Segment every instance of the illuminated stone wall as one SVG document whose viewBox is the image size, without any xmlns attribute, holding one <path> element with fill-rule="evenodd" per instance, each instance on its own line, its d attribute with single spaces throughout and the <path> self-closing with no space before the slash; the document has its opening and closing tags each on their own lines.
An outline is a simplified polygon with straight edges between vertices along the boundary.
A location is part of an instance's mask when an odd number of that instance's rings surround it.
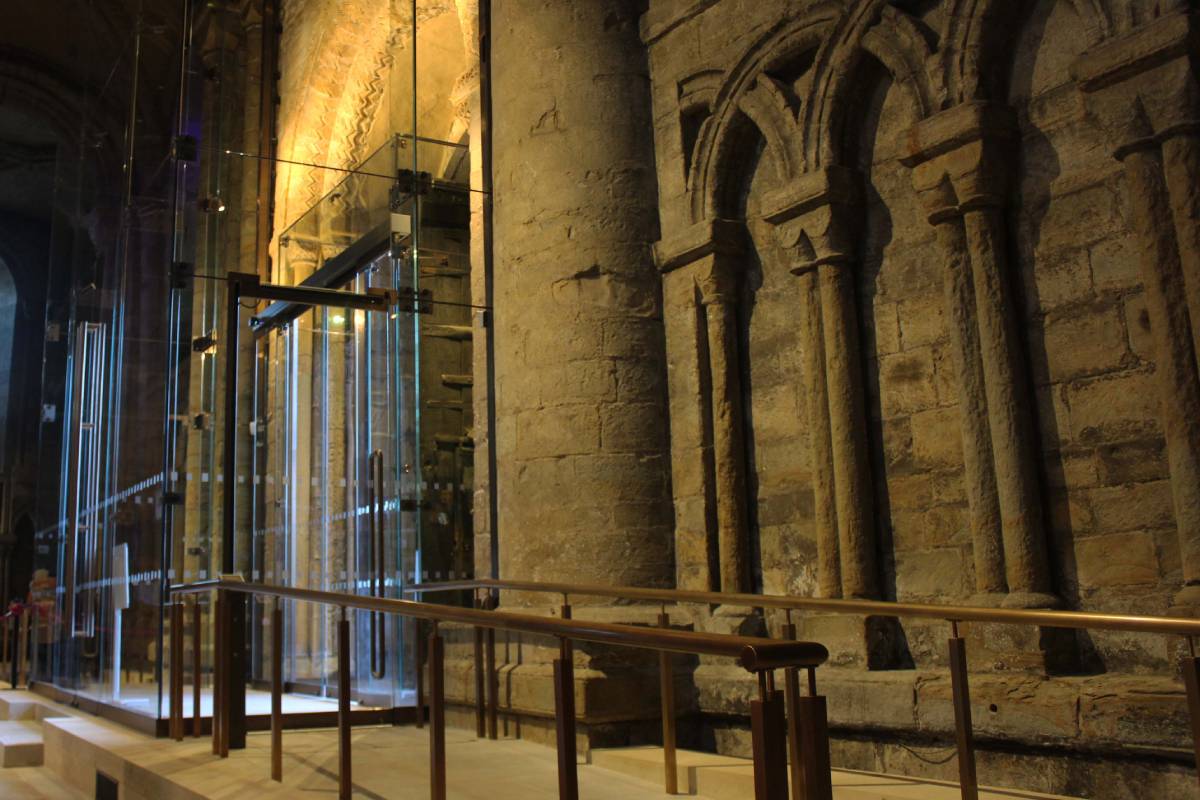
<svg viewBox="0 0 1200 800">
<path fill-rule="evenodd" d="M 1191 615 L 1200 609 L 1200 272 L 1193 22 L 1184 0 L 956 0 L 545 2 L 502 0 L 494 4 L 496 476 L 486 475 L 482 335 L 475 340 L 477 570 L 488 569 L 487 480 L 498 482 L 501 576 L 916 601 Z M 1182 690 L 1174 676 L 1175 643 L 1159 637 L 968 630 L 979 731 L 1014 742 L 1022 754 L 983 749 L 981 780 L 1100 797 L 1187 796 L 1195 779 L 1168 754 L 1187 741 Z M 360 1 L 284 3 L 279 155 L 297 161 L 346 167 L 410 124 L 409 9 Z M 818 615 L 801 626 L 834 652 L 823 679 L 835 731 L 880 742 L 841 738 L 835 764 L 953 777 L 926 737 L 950 730 L 944 624 L 907 623 L 889 627 Z M 479 139 L 471 75 L 446 65 L 467 63 L 474 38 L 469 4 L 428 3 L 417 16 L 445 57 L 418 75 L 417 110 L 439 137 Z M 702 718 L 697 741 L 735 751 L 744 748 L 743 688 L 728 669 L 704 661 L 688 674 Z M 280 164 L 276 200 L 277 234 L 338 180 L 332 171 Z M 548 665 L 532 656 L 505 672 L 513 708 L 549 708 Z M 730 608 L 693 612 L 697 628 L 778 632 L 779 619 Z M 1112 756 L 1120 743 L 1142 747 L 1137 758 L 1112 767 L 1070 754 L 1082 748 Z M 475 249 L 473 296 L 482 300 L 481 251 Z M 450 688 L 464 699 L 472 689 L 465 670 Z M 476 197 L 472 243 L 478 249 L 481 202 Z"/>
</svg>

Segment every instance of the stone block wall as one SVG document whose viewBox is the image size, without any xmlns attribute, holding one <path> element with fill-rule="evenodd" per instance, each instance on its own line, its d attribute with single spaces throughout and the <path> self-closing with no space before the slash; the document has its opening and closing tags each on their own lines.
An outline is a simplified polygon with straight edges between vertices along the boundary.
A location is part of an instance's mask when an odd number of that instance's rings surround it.
<svg viewBox="0 0 1200 800">
<path fill-rule="evenodd" d="M 478 412 L 488 392 L 496 407 L 493 476 L 481 443 L 475 473 L 498 488 L 498 516 L 478 525 L 477 570 L 489 569 L 494 534 L 502 577 L 1038 608 L 1189 614 L 1200 611 L 1200 264 L 1195 4 L 1186 0 L 578 0 L 505 0 L 492 4 L 495 309 L 475 327 L 493 337 L 495 385 L 483 387 L 484 336 L 475 337 Z M 1155 636 L 970 630 L 984 748 L 983 780 L 1101 796 L 1186 796 L 1176 643 Z M 389 54 L 409 24 L 371 4 L 285 3 L 281 145 L 298 160 L 351 163 L 404 114 Z M 826 678 L 841 765 L 941 775 L 942 766 L 912 750 L 946 736 L 945 625 L 905 622 L 891 628 L 828 616 L 803 620 L 804 634 L 828 643 L 835 656 Z M 701 663 L 686 670 L 695 741 L 737 751 L 744 726 L 744 688 L 717 664 Z M 533 646 L 505 665 L 516 716 L 543 721 L 549 705 L 544 654 Z M 580 692 L 627 694 L 639 670 L 584 650 L 577 654 Z M 319 178 L 298 167 L 280 171 L 278 215 L 287 220 L 321 192 Z M 741 609 L 696 613 L 689 624 L 707 630 L 780 626 Z M 451 13 L 450 2 L 419 3 L 426 20 Z M 481 297 L 482 251 L 473 253 L 474 297 Z M 632 727 L 648 715 L 622 706 Z"/>
</svg>

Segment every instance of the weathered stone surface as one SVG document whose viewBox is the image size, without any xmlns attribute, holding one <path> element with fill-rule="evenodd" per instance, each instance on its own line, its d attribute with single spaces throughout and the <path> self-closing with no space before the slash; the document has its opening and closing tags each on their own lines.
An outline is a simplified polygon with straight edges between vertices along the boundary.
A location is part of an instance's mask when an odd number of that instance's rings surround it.
<svg viewBox="0 0 1200 800">
<path fill-rule="evenodd" d="M 759 3 L 735 0 L 555 3 L 510 0 L 494 5 L 496 444 L 501 575 L 961 603 L 968 601 L 1149 613 L 1200 606 L 1200 309 L 1194 38 L 1182 4 L 1068 3 Z M 1025 752 L 981 751 L 981 778 L 1017 774 L 1037 789 L 1102 797 L 1185 796 L 1177 765 L 1126 753 L 1129 774 L 1069 750 L 1127 743 L 1172 748 L 1181 735 L 1170 689 L 1104 676 L 1087 685 L 1043 675 L 1068 669 L 1148 672 L 1170 682 L 1174 652 L 1159 639 L 1102 631 L 1047 643 L 1044 631 L 968 630 L 980 732 L 1018 741 Z M 874 662 L 872 633 L 858 618 L 807 617 L 803 635 L 829 643 L 835 667 L 821 672 L 835 726 L 896 738 L 883 744 L 839 743 L 847 764 L 954 777 L 952 766 L 930 766 L 906 750 L 915 735 L 949 730 L 944 624 L 906 621 Z M 705 735 L 718 747 L 744 748 L 740 722 L 753 682 L 707 659 L 691 675 L 702 710 L 720 716 Z M 589 653 L 579 701 L 599 710 L 605 692 L 626 692 L 613 706 L 632 719 L 652 697 Z M 519 700 L 544 714 L 547 652 L 530 645 L 508 672 Z M 338 72 L 312 30 L 291 34 L 287 63 Z M 714 630 L 756 631 L 757 615 L 728 607 L 696 621 Z M 293 169 L 283 175 L 288 210 L 317 186 Z M 310 126 L 335 115 L 336 90 L 302 114 Z"/>
</svg>

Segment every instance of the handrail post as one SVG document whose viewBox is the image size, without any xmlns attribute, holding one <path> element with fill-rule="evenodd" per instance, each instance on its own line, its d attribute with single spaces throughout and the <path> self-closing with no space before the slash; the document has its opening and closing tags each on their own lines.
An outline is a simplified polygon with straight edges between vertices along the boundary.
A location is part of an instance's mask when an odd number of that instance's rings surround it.
<svg viewBox="0 0 1200 800">
<path fill-rule="evenodd" d="M 800 704 L 799 675 L 798 668 L 789 667 L 784 670 L 784 682 L 785 696 L 792 800 L 805 800 L 805 780 L 801 750 L 799 708 Z M 791 621 L 791 610 L 787 609 L 787 620 L 782 629 L 782 638 L 796 640 L 796 625 Z"/>
<path fill-rule="evenodd" d="M 662 737 L 664 757 L 664 789 L 667 794 L 678 794 L 678 779 L 676 749 L 676 724 L 675 693 L 671 654 L 665 651 L 660 651 L 659 658 Z M 659 627 L 667 628 L 670 624 L 668 613 L 663 608 L 658 617 Z"/>
<path fill-rule="evenodd" d="M 759 688 L 759 699 L 751 701 L 751 720 L 755 800 L 787 800 L 786 740 L 782 693 L 774 688 L 773 673 L 769 670 L 758 672 Z"/>
<path fill-rule="evenodd" d="M 222 693 L 224 667 L 223 646 L 223 620 L 224 592 L 218 590 L 213 602 L 210 627 L 213 633 L 212 686 L 212 702 L 211 723 L 212 751 L 214 755 L 222 756 L 225 751 L 222 743 L 223 737 L 222 711 L 224 704 Z"/>
<path fill-rule="evenodd" d="M 28 688 L 28 643 L 29 621 L 29 612 L 28 608 L 23 608 L 20 616 L 18 654 L 19 671 L 18 682 L 19 684 Z"/>
<path fill-rule="evenodd" d="M 444 680 L 443 666 L 444 662 L 443 641 L 435 619 L 428 641 L 430 712 L 430 775 L 432 800 L 445 800 L 447 795 L 446 774 Z"/>
<path fill-rule="evenodd" d="M 486 734 L 485 683 L 483 651 L 483 629 L 476 625 L 473 629 L 475 694 L 476 737 L 482 739 Z M 479 595 L 476 591 L 474 597 L 474 607 L 482 610 L 483 604 Z"/>
<path fill-rule="evenodd" d="M 553 663 L 554 674 L 559 796 L 561 800 L 578 800 L 578 790 L 575 707 L 573 665 L 573 644 L 568 638 L 562 637 L 559 643 L 559 656 Z M 563 619 L 571 619 L 571 608 L 565 595 L 561 613 Z"/>
<path fill-rule="evenodd" d="M 808 695 L 797 698 L 797 722 L 798 758 L 801 764 L 802 784 L 801 796 L 807 800 L 832 800 L 833 794 L 832 786 L 826 698 L 817 692 L 815 667 L 809 667 L 807 671 Z"/>
<path fill-rule="evenodd" d="M 271 778 L 278 782 L 282 782 L 282 686 L 283 615 L 280 598 L 275 597 L 271 621 Z"/>
<path fill-rule="evenodd" d="M 222 710 L 223 725 L 225 729 L 222 755 L 227 755 L 229 749 L 244 749 L 246 745 L 246 682 L 245 643 L 247 604 L 247 597 L 243 592 L 231 591 L 226 594 L 223 631 L 224 642 L 223 651 L 225 677 L 223 681 L 223 698 L 225 706 Z"/>
<path fill-rule="evenodd" d="M 351 691 L 350 664 L 350 633 L 346 610 L 344 606 L 340 610 L 337 643 L 338 704 L 337 711 L 339 776 L 339 800 L 350 800 L 352 792 L 350 699 Z"/>
<path fill-rule="evenodd" d="M 1188 636 L 1189 655 L 1181 660 L 1181 668 L 1186 690 L 1191 728 L 1193 737 L 1193 745 L 1197 766 L 1197 776 L 1200 781 L 1200 660 L 1196 657 L 1192 639 Z"/>
<path fill-rule="evenodd" d="M 963 800 L 978 800 L 978 791 L 967 668 L 966 649 L 965 639 L 959 636 L 958 625 L 952 621 L 952 635 L 949 641 L 949 658 L 955 719 L 956 743 L 960 782 L 960 792 Z"/>
<path fill-rule="evenodd" d="M 202 654 L 202 610 L 199 595 L 193 597 L 192 612 L 193 642 L 193 662 L 192 666 L 193 678 L 192 704 L 193 720 L 193 738 L 199 738 L 202 733 L 202 719 L 201 706 L 203 669 Z"/>
<path fill-rule="evenodd" d="M 184 736 L 183 697 L 183 674 L 184 670 L 183 655 L 183 602 L 178 600 L 170 603 L 170 685 L 169 701 L 170 707 L 169 726 L 171 739 L 182 741 Z"/>
<path fill-rule="evenodd" d="M 424 727 L 426 702 L 425 698 L 424 667 L 427 655 L 423 646 L 422 631 L 422 621 L 414 618 L 415 640 L 415 663 L 416 667 L 415 682 L 416 726 L 419 729 Z"/>
<path fill-rule="evenodd" d="M 495 631 L 492 627 L 485 630 L 485 663 L 487 703 L 487 735 L 489 739 L 494 740 L 498 739 L 498 700 L 499 682 L 496 668 L 495 649 Z M 490 592 L 484 604 L 488 610 L 494 610 L 497 606 L 497 599 Z"/>
</svg>

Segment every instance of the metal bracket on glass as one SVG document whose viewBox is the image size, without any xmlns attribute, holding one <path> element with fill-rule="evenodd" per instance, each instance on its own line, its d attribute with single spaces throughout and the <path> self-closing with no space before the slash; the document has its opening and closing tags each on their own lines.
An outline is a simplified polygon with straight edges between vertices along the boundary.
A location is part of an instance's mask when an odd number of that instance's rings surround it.
<svg viewBox="0 0 1200 800">
<path fill-rule="evenodd" d="M 404 312 L 422 314 L 431 314 L 434 301 L 432 291 L 428 289 L 424 289 L 415 292 L 411 287 L 402 287 L 398 292 L 398 300 L 399 310 Z"/>
<path fill-rule="evenodd" d="M 397 210 L 411 196 L 428 194 L 433 185 L 432 175 L 428 172 L 423 171 L 417 172 L 407 169 L 399 169 L 397 173 L 396 181 L 392 188 L 391 205 L 393 210 Z"/>
<path fill-rule="evenodd" d="M 177 261 L 171 263 L 170 270 L 170 284 L 172 288 L 179 289 L 187 288 L 189 281 L 194 277 L 195 267 L 193 263 L 184 261 Z"/>
<path fill-rule="evenodd" d="M 217 339 L 215 331 L 211 331 L 203 335 L 193 338 L 192 343 L 192 351 L 198 353 L 206 353 L 211 354 L 215 352 Z"/>
<path fill-rule="evenodd" d="M 180 135 L 175 137 L 172 148 L 172 155 L 175 160 L 186 162 L 192 162 L 196 161 L 198 153 L 197 141 L 195 137 L 188 135 Z"/>
</svg>

